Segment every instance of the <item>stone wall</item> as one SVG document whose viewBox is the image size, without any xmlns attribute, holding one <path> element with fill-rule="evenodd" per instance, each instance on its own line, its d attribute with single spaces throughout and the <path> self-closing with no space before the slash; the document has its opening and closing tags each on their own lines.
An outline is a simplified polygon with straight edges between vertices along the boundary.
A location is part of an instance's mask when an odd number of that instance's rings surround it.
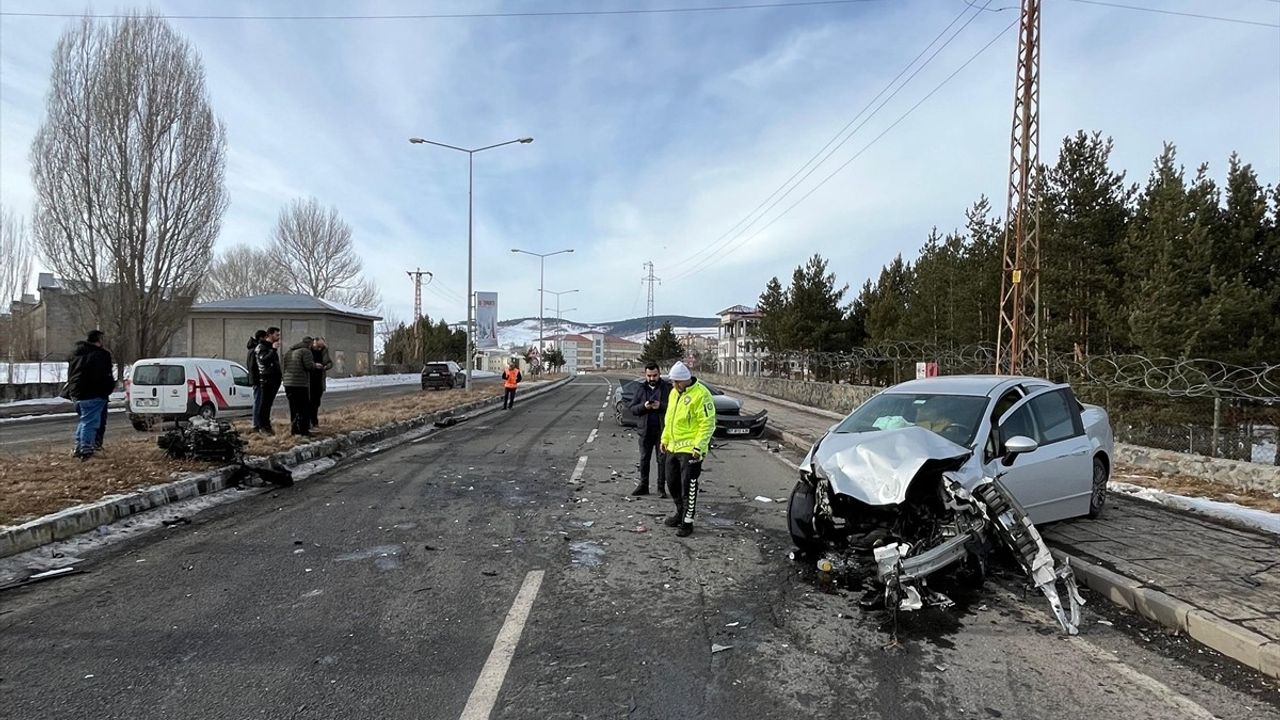
<svg viewBox="0 0 1280 720">
<path fill-rule="evenodd" d="M 1132 465 L 1142 469 L 1167 475 L 1178 475 L 1204 479 L 1246 490 L 1259 490 L 1273 493 L 1280 492 L 1280 467 L 1257 463 L 1211 458 L 1206 456 L 1118 443 L 1116 443 L 1116 462 Z"/>
<path fill-rule="evenodd" d="M 699 372 L 699 376 L 714 385 L 724 385 L 783 399 L 810 407 L 814 407 L 843 414 L 847 414 L 882 389 L 868 386 L 839 384 L 744 376 L 731 376 Z"/>
</svg>

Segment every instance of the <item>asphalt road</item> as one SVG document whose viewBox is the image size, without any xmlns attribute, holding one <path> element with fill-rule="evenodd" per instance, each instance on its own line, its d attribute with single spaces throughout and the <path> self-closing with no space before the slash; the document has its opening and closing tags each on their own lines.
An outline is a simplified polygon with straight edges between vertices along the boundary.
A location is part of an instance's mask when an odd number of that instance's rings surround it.
<svg viewBox="0 0 1280 720">
<path fill-rule="evenodd" d="M 280 491 L 268 491 L 197 515 L 193 522 L 101 550 L 88 558 L 90 572 L 0 594 L 0 688 L 7 718 L 810 718 L 1141 718 L 1280 718 L 1274 690 L 1248 675 L 1234 687 L 1194 660 L 1171 659 L 1151 642 L 1098 622 L 1103 617 L 1088 609 L 1081 637 L 1060 637 L 1037 595 L 1021 595 L 1012 576 L 954 596 L 958 607 L 906 616 L 898 648 L 887 649 L 883 612 L 857 609 L 857 591 L 819 589 L 806 565 L 790 561 L 783 503 L 757 501 L 756 496 L 783 498 L 794 480 L 790 468 L 758 442 L 725 443 L 709 458 L 695 535 L 681 540 L 659 522 L 668 501 L 625 498 L 634 482 L 635 438 L 612 425 L 604 377 L 584 377 L 546 396 L 471 421 Z"/>
<path fill-rule="evenodd" d="M 55 417 L 38 417 L 23 421 L 0 423 L 0 452 L 30 452 L 61 449 L 72 450 L 74 432 L 78 420 L 73 416 L 60 415 Z M 422 391 L 417 384 L 400 385 L 385 385 L 326 393 L 322 401 L 323 407 L 330 409 L 359 402 L 397 397 Z M 110 445 L 112 437 L 133 436 L 138 434 L 129 421 L 125 412 L 109 412 L 106 444 Z M 282 391 L 272 407 L 272 418 L 277 421 L 277 427 L 288 424 L 288 404 Z M 478 379 L 476 383 L 493 382 L 488 379 Z"/>
</svg>

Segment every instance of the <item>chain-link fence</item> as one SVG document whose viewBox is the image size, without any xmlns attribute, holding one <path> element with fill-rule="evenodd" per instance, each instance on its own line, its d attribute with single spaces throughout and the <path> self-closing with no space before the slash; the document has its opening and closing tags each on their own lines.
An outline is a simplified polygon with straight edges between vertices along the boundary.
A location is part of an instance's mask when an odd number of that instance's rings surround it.
<svg viewBox="0 0 1280 720">
<path fill-rule="evenodd" d="M 1047 354 L 1036 369 L 1026 373 L 1072 384 L 1081 400 L 1107 407 L 1118 441 L 1209 456 L 1280 465 L 1280 455 L 1277 451 L 1277 429 L 1280 425 L 1280 365 L 1240 366 L 1209 359 L 1181 359 L 1132 355 L 1080 356 L 1069 354 Z M 996 372 L 995 345 L 949 347 L 917 342 L 888 342 L 843 353 L 796 352 L 771 354 L 760 361 L 762 375 L 829 382 L 887 386 L 916 377 L 919 362 L 941 375 Z"/>
</svg>

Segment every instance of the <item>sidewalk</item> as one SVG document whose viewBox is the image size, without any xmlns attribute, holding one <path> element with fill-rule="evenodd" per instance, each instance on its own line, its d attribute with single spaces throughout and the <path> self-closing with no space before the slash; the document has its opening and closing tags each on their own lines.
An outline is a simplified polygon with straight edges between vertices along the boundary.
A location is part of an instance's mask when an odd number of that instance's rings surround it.
<svg viewBox="0 0 1280 720">
<path fill-rule="evenodd" d="M 1103 516 L 1095 520 L 1083 518 L 1040 527 L 1043 535 L 1054 551 L 1069 559 L 1080 580 L 1111 601 L 1176 630 L 1267 675 L 1280 678 L 1280 537 L 1257 531 L 1236 528 L 1210 518 L 1198 516 L 1112 493 Z M 786 443 L 806 450 L 839 418 L 836 414 L 737 389 L 725 388 L 744 400 L 744 412 L 768 409 L 770 429 Z"/>
</svg>

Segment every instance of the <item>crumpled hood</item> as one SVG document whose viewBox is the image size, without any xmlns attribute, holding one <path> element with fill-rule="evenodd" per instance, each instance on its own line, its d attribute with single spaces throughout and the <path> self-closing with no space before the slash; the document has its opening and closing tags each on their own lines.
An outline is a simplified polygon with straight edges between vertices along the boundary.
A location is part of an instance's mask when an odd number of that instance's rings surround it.
<svg viewBox="0 0 1280 720">
<path fill-rule="evenodd" d="M 925 428 L 910 426 L 904 428 L 857 433 L 828 433 L 811 454 L 806 465 L 817 466 L 830 481 L 833 490 L 871 505 L 889 505 L 903 502 L 912 481 L 923 468 L 931 463 L 947 470 L 958 469 L 973 452 Z"/>
</svg>

